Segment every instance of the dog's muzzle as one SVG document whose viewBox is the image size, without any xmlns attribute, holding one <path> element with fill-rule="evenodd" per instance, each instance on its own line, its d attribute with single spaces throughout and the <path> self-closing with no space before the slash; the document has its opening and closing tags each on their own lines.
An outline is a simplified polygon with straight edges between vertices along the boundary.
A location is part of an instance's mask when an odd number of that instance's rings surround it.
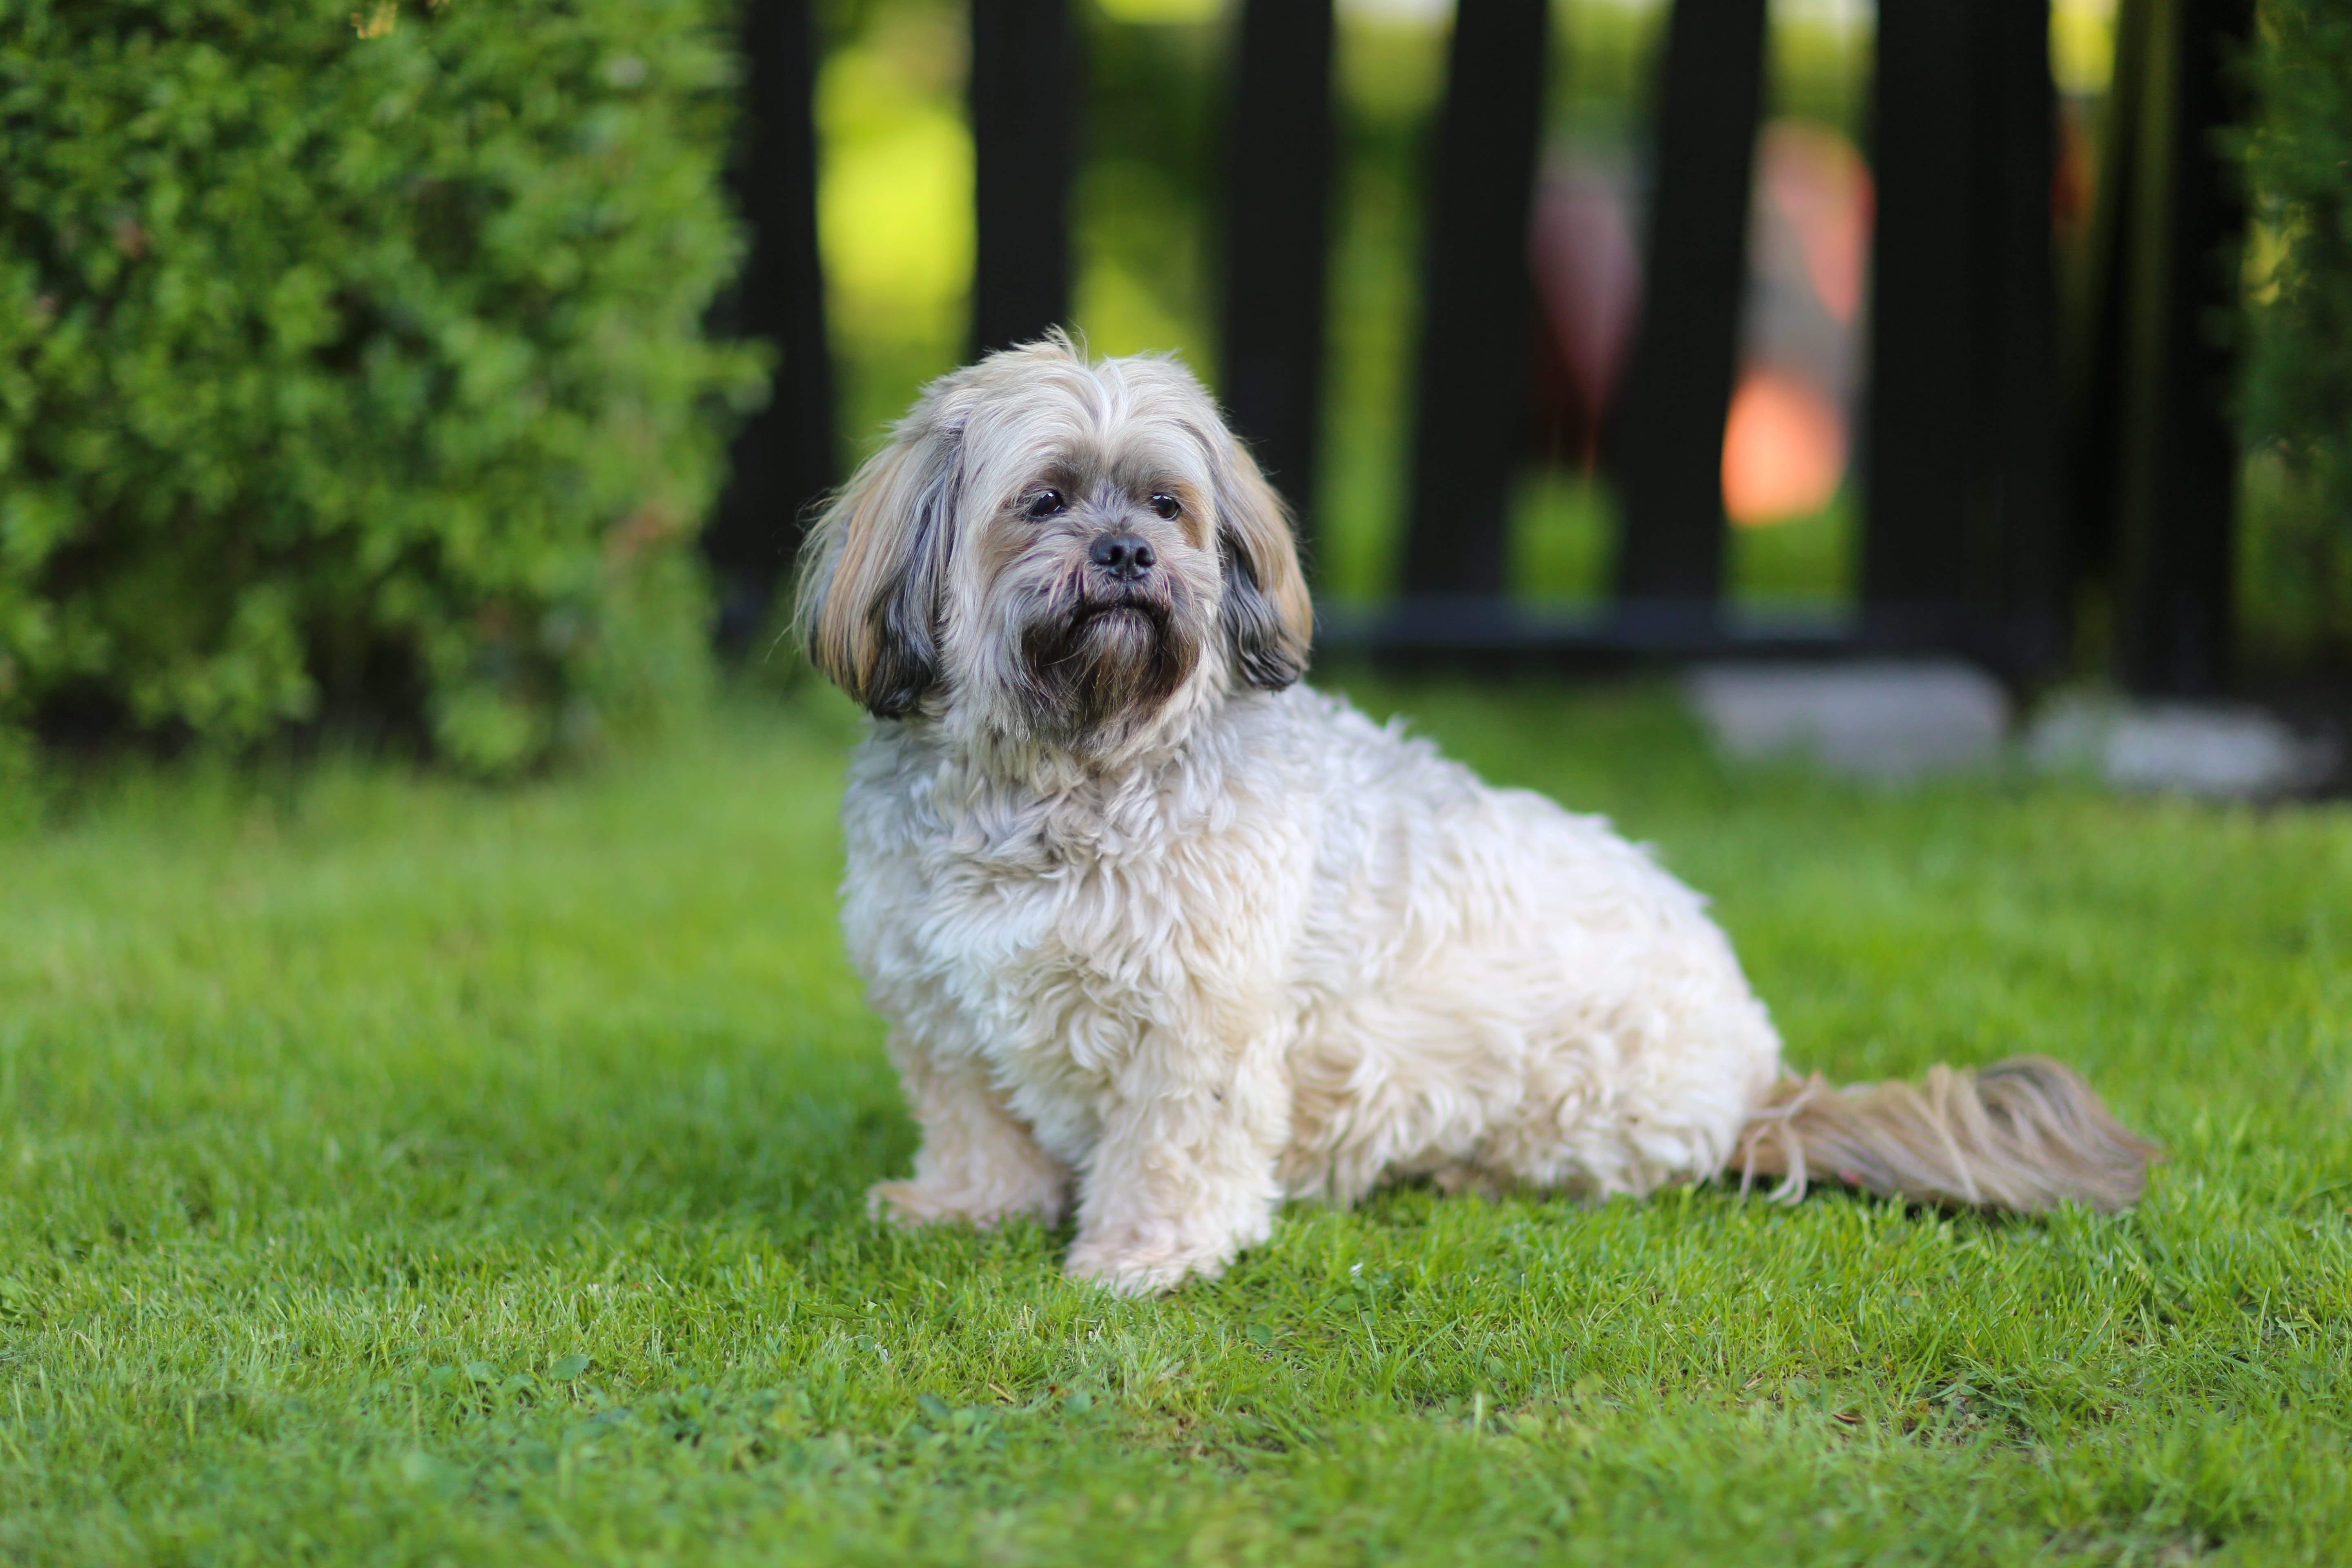
<svg viewBox="0 0 2352 1568">
<path fill-rule="evenodd" d="M 1113 535 L 1093 542 L 1086 566 L 1065 584 L 1070 597 L 1060 615 L 1034 623 L 1023 641 L 1038 721 L 1056 729 L 1089 730 L 1117 717 L 1152 710 L 1181 685 L 1197 661 L 1198 647 L 1181 628 L 1176 597 L 1182 588 L 1155 560 L 1150 546 L 1139 539 Z"/>
<path fill-rule="evenodd" d="M 1150 621 L 1155 633 L 1165 633 L 1171 611 L 1165 596 L 1135 584 L 1120 584 L 1115 591 L 1082 596 L 1075 610 L 1070 623 L 1073 633 L 1084 630 L 1089 624 L 1109 615 L 1136 614 Z"/>
</svg>

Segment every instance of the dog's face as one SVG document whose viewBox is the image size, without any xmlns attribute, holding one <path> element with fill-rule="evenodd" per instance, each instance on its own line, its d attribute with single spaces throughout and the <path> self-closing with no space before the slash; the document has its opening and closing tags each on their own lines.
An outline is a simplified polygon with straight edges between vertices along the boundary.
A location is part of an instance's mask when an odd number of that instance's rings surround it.
<svg viewBox="0 0 2352 1568">
<path fill-rule="evenodd" d="M 1103 756 L 1237 683 L 1276 689 L 1302 673 L 1310 630 L 1309 605 L 1285 510 L 1196 382 L 1170 360 L 1139 358 L 1090 364 L 1059 339 L 998 353 L 939 381 L 822 517 L 806 544 L 800 615 L 811 658 L 853 697 L 881 717 L 929 717 L 1027 743 Z"/>
</svg>

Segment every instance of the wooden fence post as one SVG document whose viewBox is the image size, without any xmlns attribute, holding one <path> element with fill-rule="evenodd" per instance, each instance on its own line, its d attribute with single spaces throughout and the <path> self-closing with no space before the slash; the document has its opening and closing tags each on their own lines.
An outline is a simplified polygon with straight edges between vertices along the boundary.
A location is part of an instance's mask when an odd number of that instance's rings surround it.
<svg viewBox="0 0 2352 1568">
<path fill-rule="evenodd" d="M 1298 516 L 1304 542 L 1311 541 L 1323 375 L 1328 245 L 1327 221 L 1332 140 L 1330 87 L 1333 34 L 1332 0 L 1245 0 L 1227 124 L 1222 361 L 1223 400 L 1235 426 Z"/>
<path fill-rule="evenodd" d="M 1071 287 L 1070 191 L 1074 174 L 1082 60 L 1066 0 L 971 0 L 970 113 L 974 143 L 976 241 L 971 329 L 972 355 L 1036 338 L 1068 319 Z"/>
<path fill-rule="evenodd" d="M 2133 33 L 2142 43 L 2140 114 L 2117 142 L 2129 186 L 2127 226 L 2117 249 L 2119 426 L 2116 495 L 2116 669 L 2127 686 L 2149 693 L 2192 694 L 2218 688 L 2230 673 L 2234 504 L 2240 455 L 2226 407 L 2232 360 L 2216 323 L 2236 306 L 2246 212 L 2236 172 L 2213 137 L 2239 119 L 2231 56 L 2252 34 L 2252 0 L 2146 0 L 2146 16 Z"/>
<path fill-rule="evenodd" d="M 1548 57 L 1549 0 L 1459 0 L 1449 53 L 1447 93 L 1424 198 L 1426 233 L 1403 588 L 1410 596 L 1500 595 L 1505 587 L 1507 510 L 1511 479 L 1526 444 L 1534 308 L 1528 241 Z"/>
<path fill-rule="evenodd" d="M 1622 609 L 1650 601 L 1644 618 L 1660 634 L 1700 635 L 1712 626 L 1723 584 L 1726 531 L 1720 458 L 1739 351 L 1739 317 L 1745 285 L 1754 148 L 1761 104 L 1767 0 L 1675 0 L 1668 26 L 1655 117 L 1656 158 L 1644 255 L 1643 305 L 1628 379 L 1609 445 L 1623 508 L 1615 580 Z"/>
<path fill-rule="evenodd" d="M 1998 567 L 1992 647 L 1984 649 L 2014 677 L 2043 675 L 2064 664 L 2071 629 L 2070 526 L 2061 479 L 2058 320 L 2053 226 L 2057 101 L 2049 53 L 2050 0 L 2000 0 L 1983 14 L 1993 61 L 1979 100 L 1991 170 L 1992 290 L 1998 314 L 1988 340 L 1996 361 L 1989 377 Z"/>
<path fill-rule="evenodd" d="M 2056 310 L 2052 251 L 2054 90 L 2048 68 L 2048 0 L 1905 0 L 1880 12 L 1874 136 L 1877 169 L 1862 578 L 1865 636 L 1882 646 L 1964 647 L 2019 676 L 2048 668 L 2064 651 L 2067 542 L 2057 480 Z"/>
<path fill-rule="evenodd" d="M 1981 0 L 1900 0 L 1883 8 L 1878 18 L 1874 131 L 1875 185 L 1861 584 L 1866 620 L 1878 637 L 1891 640 L 1919 633 L 1918 618 L 1968 594 L 1982 493 L 1979 463 L 1982 303 L 1978 212 L 1980 55 L 1973 16 Z"/>
<path fill-rule="evenodd" d="M 744 44 L 749 64 L 747 132 L 731 175 L 738 201 L 752 232 L 751 249 L 723 324 L 738 335 L 768 339 L 781 351 L 767 405 L 746 422 L 731 443 L 729 483 L 701 541 L 719 583 L 720 647 L 741 650 L 765 623 L 776 583 L 788 568 L 800 538 L 802 511 L 839 478 L 834 379 L 816 221 L 816 153 L 813 118 L 814 47 L 809 0 L 751 0 L 745 14 Z"/>
</svg>

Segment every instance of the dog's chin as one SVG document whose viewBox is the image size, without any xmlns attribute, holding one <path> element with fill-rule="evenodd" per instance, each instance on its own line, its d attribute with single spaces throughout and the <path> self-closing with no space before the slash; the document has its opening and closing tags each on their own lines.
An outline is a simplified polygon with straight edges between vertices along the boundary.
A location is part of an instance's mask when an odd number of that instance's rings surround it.
<svg viewBox="0 0 2352 1568">
<path fill-rule="evenodd" d="M 1025 639 L 1025 659 L 1037 728 L 1065 739 L 1082 740 L 1113 729 L 1124 729 L 1160 710 L 1192 673 L 1198 658 L 1198 643 L 1182 630 L 1167 606 L 1147 599 L 1087 604 L 1052 622 L 1033 627 Z"/>
</svg>

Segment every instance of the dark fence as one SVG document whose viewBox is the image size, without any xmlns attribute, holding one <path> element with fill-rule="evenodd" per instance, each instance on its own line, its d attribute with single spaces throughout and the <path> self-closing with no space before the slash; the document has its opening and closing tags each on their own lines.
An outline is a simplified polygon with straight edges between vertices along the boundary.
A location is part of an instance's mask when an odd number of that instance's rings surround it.
<svg viewBox="0 0 2352 1568">
<path fill-rule="evenodd" d="M 2250 33 L 2252 0 L 2124 0 L 2083 308 L 2062 324 L 2052 250 L 2056 100 L 2049 65 L 2049 0 L 1881 0 L 1876 34 L 1871 310 L 1860 462 L 1864 522 L 1856 613 L 1779 621 L 1727 605 L 1719 459 L 1734 375 L 1766 47 L 1768 0 L 1674 0 L 1658 79 L 1642 315 L 1627 381 L 1603 443 L 1622 500 L 1613 598 L 1598 613 L 1548 612 L 1512 598 L 1506 584 L 1507 489 L 1526 442 L 1534 312 L 1527 255 L 1549 54 L 1549 0 L 1459 0 L 1428 183 L 1407 528 L 1398 594 L 1376 610 L 1327 614 L 1322 642 L 1419 655 L 1954 652 L 2022 679 L 2057 668 L 2074 649 L 2085 598 L 2108 605 L 2117 669 L 2142 690 L 2208 690 L 2227 674 L 2235 445 L 2224 413 L 2230 366 L 2217 325 L 2234 309 L 2243 205 L 2215 134 L 2236 119 L 2227 61 Z M 1244 0 L 1231 78 L 1223 223 L 1224 402 L 1313 531 L 1333 136 L 1331 0 Z M 815 232 L 810 0 L 751 0 L 753 125 L 740 189 L 757 237 L 741 316 L 782 349 L 776 399 L 738 440 L 734 483 L 708 542 L 740 628 L 782 571 L 799 506 L 838 477 Z M 1065 0 L 971 0 L 970 105 L 977 161 L 973 349 L 1033 338 L 1068 314 L 1078 38 Z"/>
</svg>

